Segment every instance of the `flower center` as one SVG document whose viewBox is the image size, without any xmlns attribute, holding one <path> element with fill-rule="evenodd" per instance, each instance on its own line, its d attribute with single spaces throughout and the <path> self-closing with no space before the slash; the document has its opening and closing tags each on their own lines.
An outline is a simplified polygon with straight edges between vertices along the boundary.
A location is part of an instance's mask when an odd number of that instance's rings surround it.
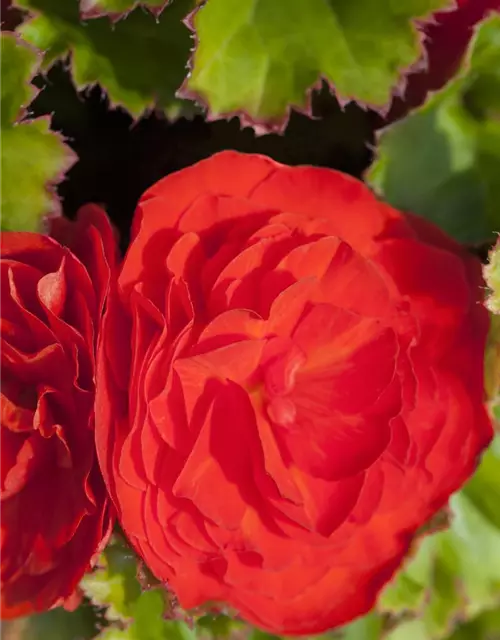
<svg viewBox="0 0 500 640">
<path fill-rule="evenodd" d="M 306 361 L 306 357 L 302 350 L 294 345 L 291 348 L 273 358 L 266 367 L 264 378 L 265 391 L 268 399 L 267 406 L 267 413 L 270 420 L 274 423 L 283 426 L 289 426 L 295 423 L 297 410 L 290 395 L 295 385 L 297 374 L 300 368 Z"/>
<path fill-rule="evenodd" d="M 296 416 L 296 407 L 290 398 L 283 397 L 275 397 L 267 404 L 267 414 L 271 421 L 282 426 L 288 426 L 294 424 Z"/>
</svg>

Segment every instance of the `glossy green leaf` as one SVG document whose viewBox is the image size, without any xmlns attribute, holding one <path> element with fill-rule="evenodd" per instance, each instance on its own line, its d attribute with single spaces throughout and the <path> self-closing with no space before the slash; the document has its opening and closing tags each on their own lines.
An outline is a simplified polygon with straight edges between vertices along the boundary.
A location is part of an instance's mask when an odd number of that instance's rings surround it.
<svg viewBox="0 0 500 640">
<path fill-rule="evenodd" d="M 304 107 L 307 103 L 307 91 L 321 76 L 331 83 L 340 99 L 351 99 L 381 107 L 388 103 L 401 71 L 416 61 L 421 54 L 418 36 L 410 19 L 426 16 L 446 4 L 447 0 L 407 0 L 403 2 L 380 2 L 376 0 L 257 0 L 210 0 L 198 9 L 193 23 L 198 43 L 192 62 L 192 70 L 186 88 L 208 104 L 211 113 L 217 115 L 242 112 L 253 121 L 271 124 L 284 120 L 289 106 Z"/>
<path fill-rule="evenodd" d="M 461 74 L 442 91 L 435 94 L 426 105 L 401 121 L 394 124 L 382 132 L 377 150 L 377 158 L 367 174 L 368 181 L 381 196 L 397 208 L 414 212 L 431 220 L 461 242 L 476 243 L 492 237 L 492 233 L 500 229 L 500 107 L 500 16 L 494 16 L 482 24 L 471 44 L 468 59 L 464 62 Z"/>
<path fill-rule="evenodd" d="M 36 17 L 23 25 L 20 30 L 25 39 L 45 52 L 44 65 L 48 66 L 55 60 L 71 52 L 71 69 L 76 84 L 79 89 L 98 83 L 104 88 L 114 106 L 122 106 L 138 118 L 145 110 L 157 107 L 163 109 L 171 116 L 178 115 L 185 106 L 192 110 L 192 105 L 175 99 L 175 93 L 183 81 L 186 71 L 186 66 L 192 44 L 189 31 L 182 21 L 193 5 L 192 0 L 176 0 L 163 11 L 159 19 L 140 7 L 113 25 L 108 17 L 97 18 L 84 22 L 80 20 L 79 0 L 19 0 L 18 4 L 40 13 Z"/>
<path fill-rule="evenodd" d="M 39 54 L 10 33 L 2 33 L 1 38 L 1 146 L 0 155 L 2 188 L 1 195 L 2 230 L 39 230 L 42 216 L 58 212 L 58 203 L 52 191 L 74 160 L 72 154 L 58 135 L 50 130 L 50 120 L 46 118 L 31 120 L 24 119 L 25 111 L 37 91 L 30 83 L 39 65 Z"/>
</svg>

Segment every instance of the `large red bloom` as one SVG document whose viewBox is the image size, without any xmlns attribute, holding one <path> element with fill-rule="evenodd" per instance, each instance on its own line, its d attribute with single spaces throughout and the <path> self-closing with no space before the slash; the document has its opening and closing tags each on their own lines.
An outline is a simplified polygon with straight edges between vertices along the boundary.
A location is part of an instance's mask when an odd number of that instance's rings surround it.
<svg viewBox="0 0 500 640">
<path fill-rule="evenodd" d="M 214 600 L 235 606 L 245 618 L 266 629 L 285 634 L 315 633 L 342 623 L 368 610 L 402 559 L 415 532 L 474 471 L 479 453 L 491 438 L 491 429 L 483 404 L 483 357 L 488 318 L 478 301 L 481 286 L 480 265 L 434 227 L 378 202 L 362 182 L 328 169 L 283 166 L 265 157 L 224 152 L 162 180 L 144 194 L 136 212 L 134 236 L 105 315 L 98 367 L 96 439 L 101 466 L 125 532 L 155 574 L 170 585 L 186 609 Z"/>
<path fill-rule="evenodd" d="M 95 367 L 94 362 L 95 342 L 115 256 L 114 236 L 106 217 L 96 206 L 82 208 L 77 224 L 61 219 L 53 221 L 53 235 L 70 248 L 49 237 L 34 233 L 2 232 L 1 241 L 1 531 L 1 618 L 10 618 L 48 609 L 63 602 L 71 595 L 94 555 L 104 543 L 111 526 L 110 506 L 95 455 L 94 428 Z"/>
</svg>

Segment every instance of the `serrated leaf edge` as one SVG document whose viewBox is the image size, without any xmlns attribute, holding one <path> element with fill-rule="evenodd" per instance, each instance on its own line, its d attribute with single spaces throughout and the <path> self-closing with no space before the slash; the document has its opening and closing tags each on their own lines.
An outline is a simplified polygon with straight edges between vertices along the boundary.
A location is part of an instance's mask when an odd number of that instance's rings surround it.
<svg viewBox="0 0 500 640">
<path fill-rule="evenodd" d="M 243 109 L 221 113 L 212 113 L 207 99 L 198 92 L 188 87 L 190 77 L 198 44 L 198 38 L 195 25 L 196 14 L 211 0 L 201 0 L 195 8 L 185 17 L 184 24 L 191 30 L 194 43 L 187 66 L 188 72 L 186 78 L 176 94 L 178 98 L 191 100 L 205 110 L 205 119 L 209 122 L 220 120 L 230 120 L 236 117 L 240 122 L 241 128 L 252 127 L 257 136 L 273 133 L 282 134 L 287 126 L 293 110 L 308 117 L 313 118 L 312 107 L 312 96 L 314 92 L 320 90 L 324 82 L 331 93 L 336 99 L 342 109 L 352 102 L 366 111 L 374 111 L 384 117 L 389 113 L 394 97 L 400 97 L 404 95 L 410 74 L 418 72 L 425 72 L 428 68 L 427 52 L 424 46 L 425 35 L 421 30 L 422 26 L 435 23 L 434 12 L 426 16 L 409 21 L 418 40 L 418 45 L 420 49 L 420 56 L 411 64 L 398 70 L 399 80 L 392 89 L 389 99 L 385 105 L 381 106 L 361 101 L 352 96 L 341 96 L 336 93 L 334 84 L 327 79 L 323 74 L 319 74 L 317 79 L 310 87 L 306 89 L 303 106 L 289 104 L 282 116 L 274 119 L 256 119 L 251 116 Z M 439 13 L 457 10 L 459 0 L 449 0 L 449 5 L 439 9 Z"/>
<path fill-rule="evenodd" d="M 82 19 L 93 19 L 107 16 L 113 24 L 127 17 L 131 12 L 140 7 L 158 18 L 164 10 L 171 2 L 173 0 L 165 0 L 163 4 L 156 7 L 148 5 L 148 0 L 136 0 L 125 12 L 109 12 L 102 10 L 95 6 L 94 7 L 84 8 L 90 4 L 92 0 L 80 0 L 80 12 Z"/>
<path fill-rule="evenodd" d="M 82 94 L 88 91 L 91 91 L 97 87 L 105 97 L 110 110 L 120 110 L 129 115 L 132 120 L 132 127 L 136 125 L 139 121 L 155 113 L 162 117 L 164 117 L 169 121 L 177 119 L 175 118 L 169 118 L 165 110 L 158 106 L 158 100 L 156 96 L 152 96 L 151 104 L 145 108 L 140 112 L 133 112 L 126 106 L 122 103 L 113 99 L 110 94 L 107 88 L 102 85 L 99 80 L 85 84 L 81 84 L 77 83 L 75 76 L 73 59 L 74 55 L 74 47 L 70 45 L 66 49 L 64 54 L 56 58 L 44 69 L 39 69 L 40 75 L 46 75 L 55 64 L 67 59 L 69 75 L 72 84 L 77 94 Z M 22 24 L 29 24 L 38 18 L 44 15 L 42 11 L 24 9 L 27 17 Z M 133 9 L 123 14 L 119 14 L 118 20 L 110 21 L 114 24 L 119 21 L 128 17 Z M 157 19 L 159 15 L 152 11 L 148 7 L 144 7 L 145 11 Z M 161 13 L 175 0 L 168 0 L 161 8 Z M 144 4 L 141 0 L 134 7 L 134 9 Z M 103 14 L 102 16 L 93 15 L 94 18 L 101 17 L 111 14 Z M 13 0 L 13 6 L 18 6 L 15 0 Z M 42 58 L 46 52 L 41 51 Z M 173 97 L 178 97 L 176 93 Z"/>
<path fill-rule="evenodd" d="M 26 126 L 32 123 L 47 121 L 50 134 L 56 138 L 65 152 L 65 157 L 60 170 L 56 176 L 45 184 L 45 189 L 51 204 L 51 209 L 41 216 L 39 222 L 42 231 L 48 233 L 48 218 L 62 216 L 62 208 L 61 201 L 56 190 L 57 186 L 65 179 L 65 175 L 74 164 L 78 161 L 78 157 L 74 151 L 66 144 L 67 138 L 60 133 L 51 129 L 51 125 L 52 119 L 50 115 L 41 116 L 37 118 L 29 118 L 29 107 L 42 90 L 32 84 L 32 80 L 40 71 L 40 67 L 43 56 L 43 52 L 32 45 L 23 40 L 21 36 L 15 32 L 2 32 L 1 38 L 14 38 L 18 44 L 33 52 L 36 56 L 29 78 L 27 80 L 31 88 L 31 93 L 29 101 L 26 105 L 21 105 L 17 118 L 11 124 L 12 127 Z"/>
<path fill-rule="evenodd" d="M 33 79 L 39 72 L 43 57 L 43 53 L 35 47 L 27 42 L 16 32 L 1 32 L 1 39 L 15 40 L 16 44 L 30 51 L 35 54 L 36 58 L 33 63 L 32 68 L 26 82 L 29 86 L 30 94 L 27 104 L 20 105 L 18 113 L 15 119 L 11 124 L 14 125 L 25 120 L 28 113 L 29 106 L 41 91 L 41 90 L 31 83 Z"/>
</svg>

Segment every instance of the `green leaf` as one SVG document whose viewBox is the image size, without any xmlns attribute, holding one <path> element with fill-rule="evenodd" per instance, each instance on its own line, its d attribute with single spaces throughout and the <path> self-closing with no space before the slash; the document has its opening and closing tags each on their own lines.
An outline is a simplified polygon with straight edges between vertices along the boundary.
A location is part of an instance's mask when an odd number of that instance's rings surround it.
<svg viewBox="0 0 500 640">
<path fill-rule="evenodd" d="M 384 624 L 383 618 L 373 613 L 371 613 L 343 627 L 336 632 L 330 634 L 330 638 L 342 640 L 381 640 Z"/>
<path fill-rule="evenodd" d="M 48 66 L 71 51 L 71 67 L 74 80 L 79 89 L 98 83 L 104 88 L 114 106 L 125 107 L 133 116 L 138 117 L 146 110 L 157 107 L 165 110 L 167 114 L 173 117 L 179 114 L 184 107 L 192 110 L 192 105 L 176 99 L 175 92 L 183 81 L 191 44 L 190 33 L 181 21 L 193 6 L 193 0 L 176 0 L 163 11 L 159 19 L 141 8 L 136 9 L 124 19 L 113 25 L 107 17 L 93 19 L 85 23 L 80 21 L 79 0 L 19 0 L 18 4 L 23 7 L 38 12 L 37 16 L 20 27 L 20 31 L 25 39 L 45 52 L 44 67 Z"/>
<path fill-rule="evenodd" d="M 152 588 L 144 591 L 138 579 L 141 565 L 136 555 L 119 535 L 114 535 L 112 539 L 101 556 L 95 569 L 84 577 L 80 585 L 83 591 L 93 604 L 106 609 L 105 617 L 111 623 L 98 638 L 109 640 L 195 640 L 196 635 L 183 620 L 165 620 L 165 614 L 171 610 L 166 598 L 167 594 L 163 588 Z"/>
<path fill-rule="evenodd" d="M 476 243 L 491 238 L 493 231 L 500 229 L 500 122 L 500 16 L 495 16 L 484 22 L 472 40 L 468 56 L 458 77 L 442 91 L 434 94 L 425 106 L 383 131 L 379 141 L 377 158 L 367 174 L 367 180 L 382 197 L 397 208 L 414 212 L 432 221 L 461 242 Z"/>
<path fill-rule="evenodd" d="M 104 630 L 99 636 L 99 640 L 196 640 L 197 636 L 195 631 L 182 621 L 164 619 L 165 609 L 165 603 L 164 594 L 159 590 L 143 591 L 131 606 L 132 616 L 132 621 L 125 629 L 113 625 Z"/>
<path fill-rule="evenodd" d="M 437 640 L 448 637 L 460 621 L 469 619 L 497 606 L 500 601 L 500 513 L 498 509 L 500 502 L 500 439 L 496 439 L 487 451 L 477 472 L 464 488 L 451 498 L 452 521 L 449 529 L 424 538 L 413 557 L 384 591 L 377 605 L 379 611 L 390 614 L 396 621 L 411 617 L 419 619 L 408 627 L 397 625 L 395 631 L 389 635 L 390 640 L 408 639 Z"/>
<path fill-rule="evenodd" d="M 469 622 L 459 626 L 455 632 L 450 636 L 449 640 L 499 640 L 500 636 L 500 609 L 486 612 Z"/>
<path fill-rule="evenodd" d="M 38 68 L 39 54 L 10 33 L 1 33 L 1 144 L 0 155 L 2 188 L 1 192 L 2 230 L 38 230 L 42 216 L 57 212 L 58 204 L 51 190 L 60 181 L 63 174 L 73 163 L 72 153 L 64 144 L 60 136 L 50 130 L 50 122 L 48 118 L 42 118 L 35 120 L 23 120 L 24 112 L 36 93 L 31 81 Z"/>
<path fill-rule="evenodd" d="M 41 640 L 50 638 L 50 640 L 85 640 L 96 637 L 97 629 L 97 619 L 94 610 L 89 605 L 84 604 L 71 613 L 60 607 L 42 614 L 21 618 L 11 621 L 2 621 L 2 640 Z"/>
<path fill-rule="evenodd" d="M 39 62 L 39 55 L 32 49 L 24 45 L 14 35 L 2 33 L 1 38 L 1 64 L 2 82 L 0 87 L 1 105 L 0 115 L 2 128 L 12 125 L 22 114 L 24 108 L 31 102 L 35 95 L 36 89 L 30 82 L 37 71 Z"/>
<path fill-rule="evenodd" d="M 490 326 L 489 330 L 485 356 L 485 386 L 490 414 L 496 424 L 500 426 L 500 313 L 494 313 L 490 318 Z M 496 297 L 499 293 L 492 293 L 489 299 L 488 304 L 491 309 Z M 497 309 L 494 305 L 492 310 Z"/>
<path fill-rule="evenodd" d="M 164 594 L 159 590 L 144 591 L 134 605 L 133 618 L 133 622 L 128 630 L 130 638 L 134 640 L 196 640 L 196 634 L 184 621 L 164 620 L 165 606 Z"/>
<path fill-rule="evenodd" d="M 487 305 L 490 311 L 495 314 L 500 314 L 500 240 L 498 240 L 495 246 L 490 253 L 488 263 L 484 268 L 484 274 L 485 280 L 490 291 L 487 300 Z"/>
<path fill-rule="evenodd" d="M 273 635 L 256 628 L 255 628 L 250 631 L 249 640 L 280 640 L 280 636 Z"/>
<path fill-rule="evenodd" d="M 198 43 L 192 61 L 192 72 L 188 78 L 185 95 L 198 95 L 216 116 L 242 112 L 252 121 L 271 124 L 283 121 L 290 106 L 306 107 L 308 89 L 322 77 L 331 83 L 338 97 L 382 107 L 388 103 L 402 70 L 415 62 L 421 54 L 416 28 L 410 20 L 423 17 L 447 4 L 447 0 L 407 0 L 403 2 L 382 2 L 374 0 L 239 0 L 210 0 L 198 9 L 193 21 Z"/>
<path fill-rule="evenodd" d="M 119 536 L 113 536 L 112 540 L 101 555 L 97 567 L 90 573 L 84 576 L 81 582 L 81 588 L 94 604 L 107 607 L 106 617 L 111 620 L 129 620 L 133 615 L 133 610 L 135 603 L 141 594 L 141 588 L 137 578 L 137 559 L 134 553 L 130 550 Z"/>
<path fill-rule="evenodd" d="M 431 580 L 435 554 L 435 547 L 434 536 L 430 535 L 424 538 L 419 544 L 414 556 L 408 559 L 405 571 L 397 573 L 389 587 L 384 590 L 379 601 L 379 608 L 394 615 L 399 615 L 407 611 L 417 612 L 422 610 L 427 600 L 427 586 Z"/>
<path fill-rule="evenodd" d="M 431 640 L 424 623 L 418 620 L 404 622 L 399 625 L 387 635 L 384 638 L 384 640 Z"/>
<path fill-rule="evenodd" d="M 147 0 L 145 3 L 140 0 L 80 0 L 80 8 L 82 15 L 86 18 L 90 18 L 107 14 L 113 15 L 113 17 L 128 13 L 138 5 L 144 5 L 150 8 L 159 10 L 167 4 L 167 0 Z"/>
<path fill-rule="evenodd" d="M 196 621 L 197 628 L 202 631 L 205 630 L 214 638 L 227 638 L 234 629 L 241 628 L 242 624 L 240 621 L 236 621 L 230 617 L 225 615 L 204 615 Z"/>
<path fill-rule="evenodd" d="M 108 627 L 102 633 L 97 636 L 99 640 L 196 640 L 196 635 L 184 622 L 170 621 L 162 621 L 152 624 L 149 618 L 144 621 L 141 617 L 142 622 L 147 622 L 141 626 L 135 623 L 125 629 L 114 627 Z M 145 613 L 154 613 L 151 611 L 145 611 Z"/>
</svg>

